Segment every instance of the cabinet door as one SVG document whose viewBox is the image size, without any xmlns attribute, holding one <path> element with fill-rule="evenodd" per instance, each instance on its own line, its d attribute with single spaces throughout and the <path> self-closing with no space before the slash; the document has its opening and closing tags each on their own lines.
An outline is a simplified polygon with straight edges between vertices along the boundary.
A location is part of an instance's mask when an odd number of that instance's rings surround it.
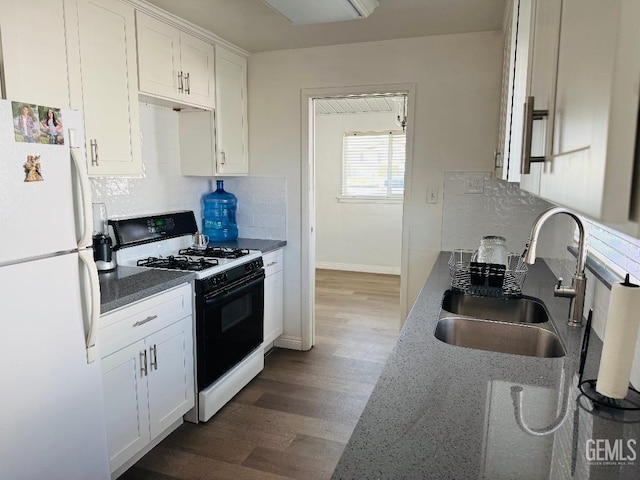
<svg viewBox="0 0 640 480">
<path fill-rule="evenodd" d="M 77 5 L 77 21 L 78 57 L 71 69 L 80 76 L 79 90 L 71 93 L 73 106 L 82 109 L 84 116 L 89 175 L 139 175 L 141 170 L 140 134 L 137 89 L 137 74 L 134 11 L 132 7 L 118 1 L 108 0 L 70 0 Z"/>
<path fill-rule="evenodd" d="M 5 89 L 5 98 L 17 101 L 22 101 L 54 107 L 65 107 L 69 105 L 69 89 L 67 73 L 67 51 L 65 41 L 64 8 L 63 0 L 35 0 L 27 2 L 23 0 L 7 0 L 2 2 L 2 15 L 0 15 L 0 28 Z"/>
<path fill-rule="evenodd" d="M 214 46 L 183 32 L 180 32 L 180 45 L 182 69 L 185 76 L 184 101 L 188 103 L 205 107 L 213 108 L 215 103 L 214 57 Z"/>
<path fill-rule="evenodd" d="M 141 92 L 177 100 L 182 100 L 184 88 L 184 72 L 180 65 L 180 31 L 165 23 L 140 12 L 136 12 L 139 86 Z"/>
<path fill-rule="evenodd" d="M 216 47 L 216 121 L 217 157 L 216 166 L 218 175 L 235 175 L 248 173 L 248 137 L 247 114 L 247 99 L 246 95 L 247 81 L 246 59 L 220 47 Z"/>
<path fill-rule="evenodd" d="M 283 285 L 283 272 L 281 271 L 265 277 L 264 290 L 264 344 L 266 345 L 272 342 L 283 333 L 283 296 L 284 292 Z"/>
<path fill-rule="evenodd" d="M 629 0 L 563 0 L 553 142 L 553 156 L 542 175 L 540 195 L 552 201 L 567 206 L 598 220 L 606 222 L 628 221 L 634 156 L 640 77 L 640 2 Z"/>
<path fill-rule="evenodd" d="M 105 410 L 110 466 L 112 472 L 123 464 L 136 453 L 149 443 L 149 416 L 147 396 L 147 376 L 149 372 L 148 356 L 145 370 L 145 341 L 139 341 L 102 359 L 102 369 Z"/>
<path fill-rule="evenodd" d="M 533 122 L 533 129 L 531 155 L 550 158 L 552 151 L 552 144 L 555 96 L 555 86 L 557 70 L 558 47 L 560 30 L 561 2 L 557 0 L 534 0 L 533 17 L 533 31 L 530 50 L 531 63 L 530 68 L 530 83 L 528 95 L 534 97 L 534 110 L 548 110 L 548 118 Z M 539 195 L 541 176 L 545 163 L 537 162 L 530 165 L 531 174 L 521 174 L 520 183 L 521 189 Z"/>
<path fill-rule="evenodd" d="M 283 266 L 283 249 L 279 249 L 268 253 L 263 256 L 266 277 L 264 287 L 264 345 L 266 346 L 280 336 L 283 332 L 284 312 Z"/>
<path fill-rule="evenodd" d="M 530 68 L 530 49 L 532 37 L 532 0 L 519 0 L 514 2 L 511 32 L 511 40 L 512 50 L 511 57 L 513 66 L 510 70 L 509 86 L 510 96 L 507 101 L 506 116 L 507 123 L 504 136 L 503 155 L 503 178 L 511 182 L 518 182 L 520 178 L 520 166 L 522 153 L 523 141 L 524 106 L 529 88 Z"/>
<path fill-rule="evenodd" d="M 150 431 L 152 439 L 165 430 L 194 406 L 194 381 L 192 340 L 192 320 L 191 316 L 146 338 L 147 353 L 149 360 L 149 374 L 148 378 Z"/>
</svg>

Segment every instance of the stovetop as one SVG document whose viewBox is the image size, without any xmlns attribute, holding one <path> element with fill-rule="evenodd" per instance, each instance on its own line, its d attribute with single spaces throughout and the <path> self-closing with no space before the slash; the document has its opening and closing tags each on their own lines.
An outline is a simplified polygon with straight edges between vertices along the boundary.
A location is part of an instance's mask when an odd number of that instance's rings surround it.
<svg viewBox="0 0 640 480">
<path fill-rule="evenodd" d="M 191 246 L 191 234 L 186 236 L 168 239 L 121 249 L 117 251 L 117 262 L 121 265 L 145 268 L 156 268 L 187 271 L 195 273 L 197 279 L 202 279 L 254 260 L 262 256 L 260 251 L 253 250 L 212 247 L 205 249 L 196 249 Z"/>
<path fill-rule="evenodd" d="M 201 271 L 217 266 L 219 264 L 216 259 L 208 260 L 201 258 L 199 260 L 195 260 L 183 255 L 173 256 L 175 255 L 170 255 L 167 257 L 148 257 L 137 261 L 137 266 L 154 268 L 158 268 L 174 270 Z"/>
<path fill-rule="evenodd" d="M 179 250 L 178 254 L 188 256 L 212 258 L 221 259 L 219 258 L 233 259 L 240 258 L 250 254 L 250 250 L 225 247 L 208 247 L 205 249 L 198 249 L 194 247 L 191 247 Z"/>
</svg>

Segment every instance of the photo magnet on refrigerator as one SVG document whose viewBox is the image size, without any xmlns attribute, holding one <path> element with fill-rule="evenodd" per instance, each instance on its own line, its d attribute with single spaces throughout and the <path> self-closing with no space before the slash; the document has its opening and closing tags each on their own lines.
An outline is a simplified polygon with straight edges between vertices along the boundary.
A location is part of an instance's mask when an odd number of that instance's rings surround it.
<svg viewBox="0 0 640 480">
<path fill-rule="evenodd" d="M 40 156 L 28 155 L 27 158 L 27 162 L 23 165 L 25 172 L 26 176 L 24 182 L 28 182 L 45 181 L 41 174 L 41 169 Z"/>
</svg>

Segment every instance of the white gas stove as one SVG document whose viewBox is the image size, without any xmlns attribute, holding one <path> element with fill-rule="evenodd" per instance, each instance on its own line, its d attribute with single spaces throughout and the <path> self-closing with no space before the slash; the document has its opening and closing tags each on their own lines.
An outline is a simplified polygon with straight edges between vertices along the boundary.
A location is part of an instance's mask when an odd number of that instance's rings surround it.
<svg viewBox="0 0 640 480">
<path fill-rule="evenodd" d="M 264 272 L 261 252 L 228 248 L 192 249 L 192 237 L 198 230 L 193 211 L 184 211 L 157 215 L 110 221 L 118 247 L 117 260 L 120 265 L 142 268 L 154 268 L 189 271 L 196 275 L 194 286 L 194 318 L 197 400 L 196 414 L 187 418 L 192 421 L 206 421 L 213 415 L 255 376 L 264 368 L 264 358 L 262 344 L 264 336 Z"/>
</svg>

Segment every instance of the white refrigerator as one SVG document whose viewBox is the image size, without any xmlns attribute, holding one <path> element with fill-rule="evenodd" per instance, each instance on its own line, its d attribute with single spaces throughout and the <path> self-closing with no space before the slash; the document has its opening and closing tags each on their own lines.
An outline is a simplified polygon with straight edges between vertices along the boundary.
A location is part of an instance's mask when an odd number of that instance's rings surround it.
<svg viewBox="0 0 640 480">
<path fill-rule="evenodd" d="M 99 281 L 90 246 L 92 237 L 91 196 L 86 170 L 82 118 L 78 111 L 50 109 L 25 103 L 28 117 L 19 118 L 25 107 L 0 99 L 0 431 L 0 479 L 102 480 L 110 478 L 100 366 L 95 349 L 95 339 L 100 310 Z"/>
</svg>

